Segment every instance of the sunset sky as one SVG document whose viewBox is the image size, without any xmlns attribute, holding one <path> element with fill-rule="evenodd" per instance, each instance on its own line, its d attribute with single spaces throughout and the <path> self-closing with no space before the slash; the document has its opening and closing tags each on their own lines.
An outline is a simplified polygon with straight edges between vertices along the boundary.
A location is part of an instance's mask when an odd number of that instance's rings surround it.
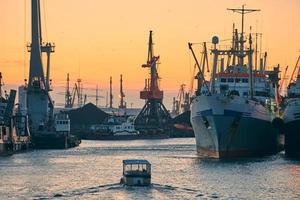
<svg viewBox="0 0 300 200">
<path fill-rule="evenodd" d="M 150 1 L 142 0 L 41 0 L 42 6 L 43 40 L 56 43 L 56 51 L 52 58 L 52 69 L 51 73 L 54 86 L 64 86 L 67 72 L 69 72 L 73 83 L 80 75 L 86 87 L 93 87 L 98 83 L 102 89 L 108 88 L 109 76 L 113 76 L 116 93 L 119 87 L 118 82 L 121 73 L 124 77 L 125 90 L 137 91 L 143 88 L 145 79 L 148 73 L 146 69 L 140 68 L 147 58 L 147 46 L 149 30 L 153 30 L 154 47 L 155 53 L 160 55 L 161 61 L 159 68 L 162 89 L 166 91 L 177 91 L 181 83 L 189 83 L 193 61 L 187 46 L 187 42 L 195 42 L 210 41 L 213 35 L 219 36 L 220 40 L 229 39 L 231 35 L 233 21 L 240 29 L 240 15 L 226 10 L 228 8 L 237 8 L 244 4 L 249 8 L 261 9 L 261 12 L 247 14 L 245 30 L 249 33 L 249 26 L 252 26 L 252 32 L 258 32 L 263 33 L 263 50 L 268 50 L 268 66 L 273 66 L 279 63 L 283 70 L 288 64 L 291 71 L 294 66 L 300 50 L 300 0 L 251 0 L 247 1 L 229 0 L 154 0 Z M 30 0 L 0 0 L 0 70 L 3 74 L 7 85 L 23 83 L 24 78 L 28 78 L 29 66 L 29 53 L 25 53 L 25 46 L 30 40 Z"/>
</svg>

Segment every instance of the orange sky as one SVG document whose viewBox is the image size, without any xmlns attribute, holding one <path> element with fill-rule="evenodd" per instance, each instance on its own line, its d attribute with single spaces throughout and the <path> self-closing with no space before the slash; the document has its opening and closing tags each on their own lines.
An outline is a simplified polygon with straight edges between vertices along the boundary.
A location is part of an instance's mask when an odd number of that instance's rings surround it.
<svg viewBox="0 0 300 200">
<path fill-rule="evenodd" d="M 56 43 L 56 52 L 52 57 L 52 77 L 54 85 L 63 85 L 66 75 L 69 71 L 72 81 L 80 75 L 86 85 L 100 84 L 100 87 L 108 87 L 109 78 L 111 74 L 117 81 L 121 72 L 124 76 L 127 89 L 136 90 L 142 89 L 148 71 L 140 67 L 146 60 L 147 52 L 148 32 L 151 28 L 154 32 L 155 52 L 161 56 L 161 63 L 159 71 L 162 78 L 162 89 L 177 91 L 181 82 L 189 83 L 190 77 L 191 59 L 187 45 L 188 41 L 195 42 L 210 41 L 213 35 L 218 35 L 221 40 L 230 38 L 232 23 L 235 22 L 240 27 L 240 16 L 225 9 L 231 7 L 239 7 L 245 3 L 247 7 L 261 9 L 261 12 L 249 14 L 246 19 L 246 31 L 251 24 L 254 31 L 263 32 L 263 49 L 267 50 L 269 54 L 268 65 L 275 65 L 279 63 L 284 67 L 290 64 L 290 70 L 294 67 L 300 46 L 300 0 L 251 0 L 247 1 L 229 0 L 132 0 L 42 0 L 43 40 Z M 0 0 L 0 70 L 4 75 L 6 84 L 17 84 L 22 83 L 24 78 L 28 76 L 29 54 L 24 52 L 24 45 L 30 41 L 30 0 Z M 26 20 L 26 33 L 24 24 Z"/>
</svg>

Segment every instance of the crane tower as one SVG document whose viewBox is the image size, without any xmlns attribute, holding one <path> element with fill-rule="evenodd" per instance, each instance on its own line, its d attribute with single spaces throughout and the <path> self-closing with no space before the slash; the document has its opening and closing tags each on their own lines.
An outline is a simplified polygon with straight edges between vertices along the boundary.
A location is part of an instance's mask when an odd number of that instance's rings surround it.
<svg viewBox="0 0 300 200">
<path fill-rule="evenodd" d="M 31 124 L 32 131 L 38 130 L 45 129 L 47 125 L 51 124 L 53 120 L 53 102 L 49 93 L 51 91 L 50 84 L 50 54 L 54 52 L 55 45 L 51 43 L 43 43 L 42 39 L 42 35 L 40 5 L 40 0 L 32 0 L 32 7 L 31 11 L 32 17 L 32 32 L 31 37 L 32 40 L 30 45 L 28 45 L 28 50 L 30 53 L 30 64 L 29 79 L 27 91 L 28 105 L 28 113 Z M 47 62 L 46 75 L 45 77 L 42 59 L 42 54 L 44 51 L 47 55 Z"/>
<path fill-rule="evenodd" d="M 159 83 L 158 85 L 159 77 L 157 67 L 159 59 L 159 56 L 154 56 L 153 47 L 152 35 L 152 31 L 150 31 L 148 47 L 148 56 L 146 64 L 141 65 L 144 68 L 150 68 L 150 79 L 145 79 L 145 85 L 144 90 L 140 92 L 140 98 L 145 100 L 146 102 L 144 106 L 141 111 L 136 118 L 134 124 L 136 129 L 142 133 L 159 133 L 168 130 L 168 125 L 171 118 L 169 113 L 165 107 L 162 102 L 163 100 L 163 91 L 159 89 Z"/>
</svg>

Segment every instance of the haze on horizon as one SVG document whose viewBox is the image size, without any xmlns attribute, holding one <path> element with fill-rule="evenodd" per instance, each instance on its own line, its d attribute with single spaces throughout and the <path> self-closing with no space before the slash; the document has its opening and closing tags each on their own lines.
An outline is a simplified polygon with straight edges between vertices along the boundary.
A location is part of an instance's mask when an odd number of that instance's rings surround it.
<svg viewBox="0 0 300 200">
<path fill-rule="evenodd" d="M 108 88 L 109 77 L 113 76 L 117 88 L 120 74 L 124 75 L 125 90 L 137 91 L 144 88 L 144 80 L 149 73 L 140 66 L 146 61 L 149 29 L 154 31 L 155 54 L 159 54 L 161 58 L 159 69 L 161 79 L 161 88 L 166 91 L 178 91 L 180 84 L 190 82 L 193 61 L 187 46 L 187 42 L 196 42 L 211 41 L 212 36 L 216 35 L 222 40 L 231 38 L 233 22 L 240 31 L 240 15 L 226 10 L 228 8 L 239 8 L 243 3 L 248 8 L 262 9 L 260 12 L 253 13 L 246 15 L 245 30 L 248 34 L 252 25 L 252 32 L 263 33 L 263 51 L 268 51 L 268 66 L 274 66 L 280 63 L 282 71 L 288 64 L 291 72 L 299 55 L 300 43 L 300 0 L 267 0 L 263 1 L 257 0 L 246 0 L 242 1 L 230 0 L 225 1 L 195 0 L 182 1 L 178 0 L 154 0 L 150 1 L 142 0 L 129 0 L 125 1 L 117 0 L 106 1 L 102 0 L 74 0 L 70 1 L 64 0 L 41 0 L 43 42 L 52 42 L 56 43 L 56 52 L 52 55 L 51 66 L 51 76 L 54 86 L 65 86 L 66 73 L 70 73 L 71 81 L 75 82 L 78 77 L 82 78 L 84 84 L 93 87 L 97 84 L 102 88 Z M 24 78 L 28 78 L 29 66 L 29 55 L 26 51 L 26 44 L 31 41 L 30 8 L 30 0 L 0 0 L 0 23 L 1 27 L 0 48 L 0 71 L 4 74 L 5 84 L 22 84 Z"/>
</svg>

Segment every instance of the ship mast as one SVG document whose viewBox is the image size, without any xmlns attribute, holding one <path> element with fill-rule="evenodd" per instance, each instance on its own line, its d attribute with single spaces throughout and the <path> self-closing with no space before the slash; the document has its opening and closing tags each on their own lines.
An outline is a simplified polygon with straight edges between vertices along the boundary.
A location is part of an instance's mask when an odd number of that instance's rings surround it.
<svg viewBox="0 0 300 200">
<path fill-rule="evenodd" d="M 242 15 L 242 19 L 241 32 L 240 41 L 239 39 L 240 47 L 240 51 L 238 56 L 239 58 L 239 65 L 243 66 L 244 64 L 245 51 L 244 50 L 244 44 L 246 41 L 244 39 L 244 15 L 250 13 L 257 11 L 260 11 L 260 9 L 245 9 L 245 5 L 242 5 L 242 8 L 235 9 L 233 8 L 229 8 L 226 10 L 230 10 L 234 12 L 238 13 Z"/>
<path fill-rule="evenodd" d="M 113 100 L 112 87 L 112 78 L 110 75 L 110 88 L 109 92 L 110 90 L 109 98 L 110 96 L 109 101 L 109 108 L 113 108 Z"/>
<path fill-rule="evenodd" d="M 0 97 L 2 97 L 2 86 L 4 85 L 3 82 L 2 77 L 2 73 L 0 71 Z"/>
<path fill-rule="evenodd" d="M 66 92 L 65 93 L 65 108 L 71 108 L 72 106 L 71 107 L 72 103 L 72 96 L 70 90 L 70 85 L 69 72 L 67 75 L 67 76 Z"/>
<path fill-rule="evenodd" d="M 120 78 L 120 103 L 119 108 L 122 109 L 126 108 L 126 103 L 124 101 L 125 93 L 124 95 L 123 86 L 123 77 L 121 73 Z"/>
</svg>

